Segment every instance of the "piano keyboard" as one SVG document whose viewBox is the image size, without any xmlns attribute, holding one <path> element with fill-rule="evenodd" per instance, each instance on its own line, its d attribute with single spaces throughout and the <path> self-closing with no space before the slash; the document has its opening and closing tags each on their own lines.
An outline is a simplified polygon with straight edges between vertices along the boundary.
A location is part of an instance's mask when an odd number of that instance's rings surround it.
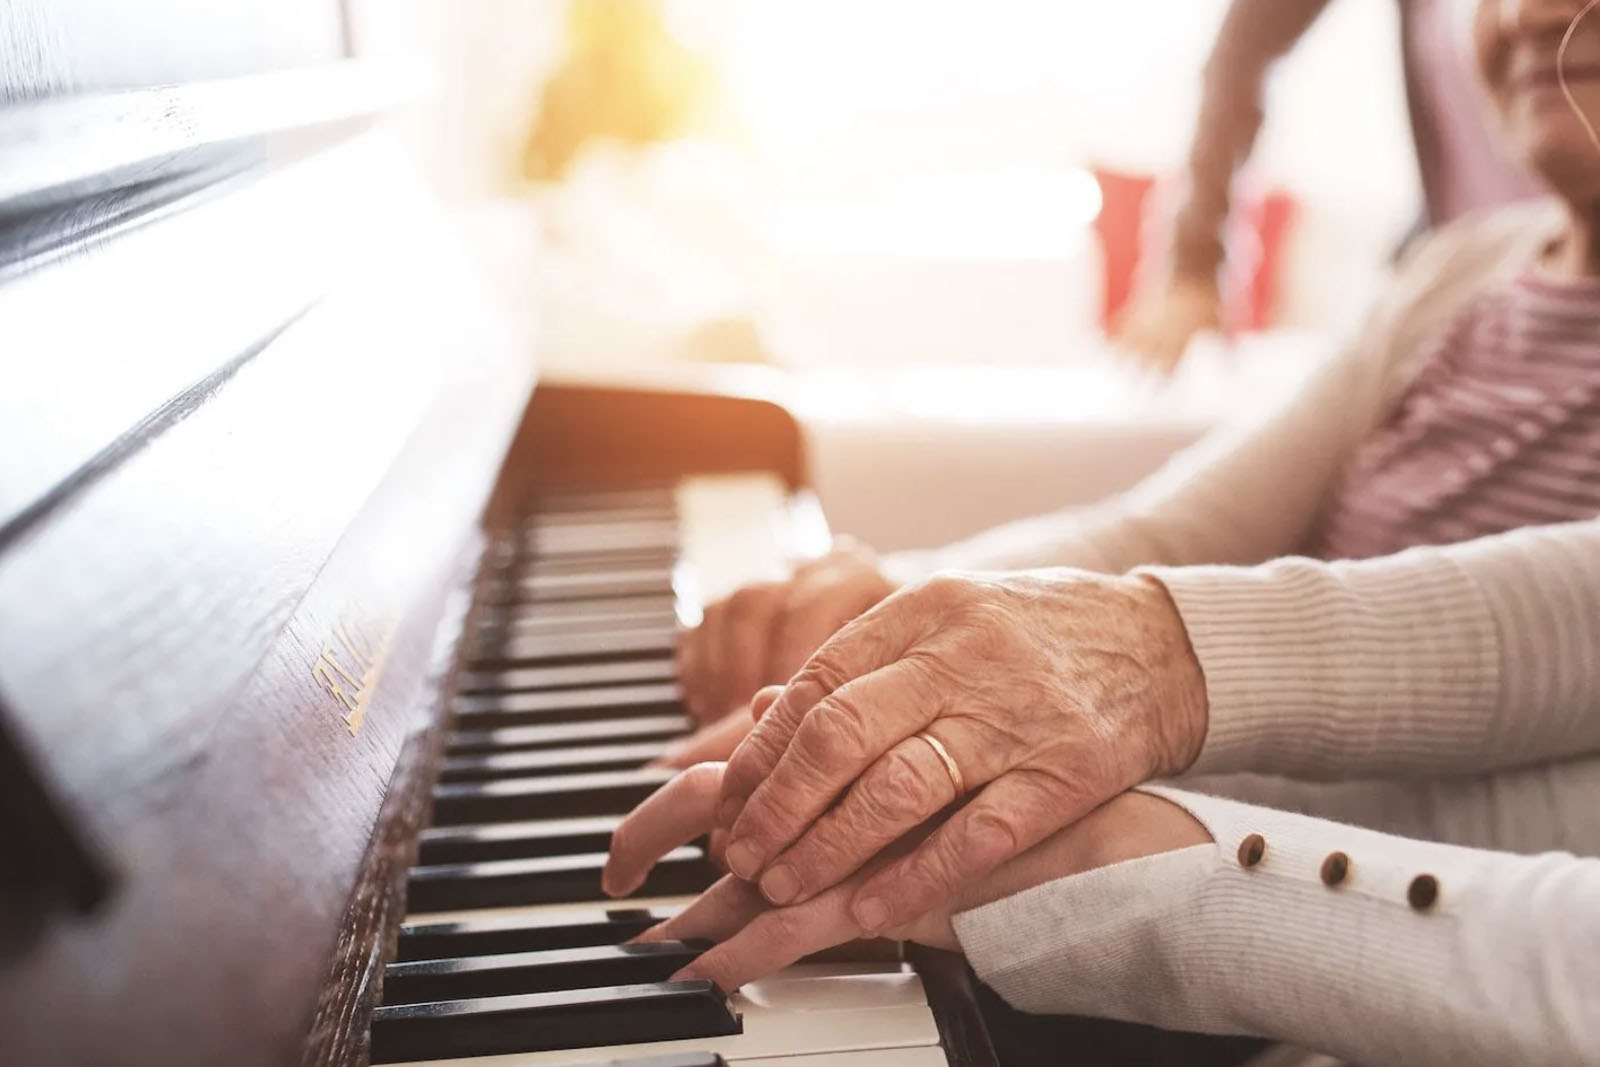
<svg viewBox="0 0 1600 1067">
<path fill-rule="evenodd" d="M 599 880 L 612 831 L 623 816 L 671 775 L 647 764 L 692 728 L 674 681 L 671 656 L 682 582 L 680 512 L 674 492 L 645 491 L 546 497 L 536 517 L 497 539 L 488 550 L 447 750 L 433 798 L 433 824 L 422 833 L 408 882 L 407 915 L 372 1024 L 372 1062 L 568 1065 L 615 1063 L 638 1067 L 845 1067 L 943 1067 L 949 1061 L 920 975 L 878 945 L 840 950 L 725 995 L 707 983 L 668 980 L 707 946 L 697 942 L 624 943 L 689 901 L 718 876 L 700 843 L 677 849 L 661 862 L 632 901 L 605 900 Z"/>
</svg>

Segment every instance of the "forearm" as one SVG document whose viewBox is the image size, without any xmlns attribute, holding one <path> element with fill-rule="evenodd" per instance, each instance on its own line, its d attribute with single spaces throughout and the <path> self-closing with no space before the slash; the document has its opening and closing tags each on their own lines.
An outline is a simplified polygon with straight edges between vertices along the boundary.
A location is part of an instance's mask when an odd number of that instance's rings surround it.
<svg viewBox="0 0 1600 1067">
<path fill-rule="evenodd" d="M 1600 751 L 1600 658 L 1593 649 L 1600 610 L 1600 519 L 1582 523 L 1527 529 L 1452 546 L 1416 549 L 1390 557 L 1352 563 L 1286 559 L 1251 568 L 1202 567 L 1152 570 L 1173 595 L 1206 678 L 1209 725 L 1194 773 L 1246 771 L 1329 778 L 1469 773 Z"/>
<path fill-rule="evenodd" d="M 1600 984 L 1600 862 L 1556 854 L 1521 857 L 1404 839 L 1299 816 L 1171 791 L 1157 791 L 1190 810 L 1211 832 L 1217 844 L 1156 855 L 1052 882 L 956 916 L 955 930 L 981 978 L 1022 1010 L 1102 1015 L 1191 1030 L 1253 1034 L 1292 1042 L 1359 1062 L 1425 1064 L 1571 1064 L 1591 1062 L 1600 1044 L 1600 1017 L 1590 999 Z M 1249 833 L 1266 840 L 1259 864 L 1241 866 L 1239 847 Z M 1342 880 L 1324 884 L 1324 862 L 1336 850 L 1349 858 Z M 1437 899 L 1419 911 L 1425 895 L 1412 888 L 1418 875 L 1430 875 L 1438 886 Z"/>
<path fill-rule="evenodd" d="M 1230 204 L 1230 188 L 1235 174 L 1250 154 L 1262 121 L 1263 86 L 1269 66 L 1290 49 L 1326 6 L 1329 0 L 1235 0 L 1226 16 L 1204 71 L 1201 102 L 1187 167 L 1187 187 L 1174 226 L 1174 273 L 1187 278 L 1214 281 L 1225 254 L 1223 235 Z"/>
</svg>

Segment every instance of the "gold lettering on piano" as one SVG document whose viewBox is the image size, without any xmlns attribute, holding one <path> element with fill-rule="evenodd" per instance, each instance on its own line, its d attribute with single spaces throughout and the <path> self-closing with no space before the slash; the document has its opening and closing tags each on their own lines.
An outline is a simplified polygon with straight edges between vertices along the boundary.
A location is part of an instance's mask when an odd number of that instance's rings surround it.
<svg viewBox="0 0 1600 1067">
<path fill-rule="evenodd" d="M 323 643 L 312 669 L 312 675 L 318 686 L 335 699 L 343 709 L 343 719 L 352 736 L 359 730 L 393 640 L 398 620 L 388 624 L 376 640 L 354 622 L 352 613 L 336 623 L 329 639 Z"/>
</svg>

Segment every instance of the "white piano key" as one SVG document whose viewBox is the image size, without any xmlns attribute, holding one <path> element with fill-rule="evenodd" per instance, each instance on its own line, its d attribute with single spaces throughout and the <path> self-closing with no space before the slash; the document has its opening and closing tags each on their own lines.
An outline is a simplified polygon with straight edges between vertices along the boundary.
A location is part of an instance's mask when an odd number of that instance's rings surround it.
<svg viewBox="0 0 1600 1067">
<path fill-rule="evenodd" d="M 463 692 L 504 692 L 623 682 L 669 680 L 675 677 L 674 661 L 669 656 L 608 663 L 521 668 L 469 673 L 464 676 Z"/>
<path fill-rule="evenodd" d="M 525 820 L 509 822 L 430 827 L 422 831 L 420 838 L 421 844 L 458 842 L 464 840 L 495 841 L 525 838 L 611 834 L 624 817 L 619 815 L 595 816 Z M 556 752 L 558 748 L 535 751 Z"/>
<path fill-rule="evenodd" d="M 842 972 L 830 964 L 802 965 L 811 969 L 808 973 L 797 973 L 801 968 L 791 968 L 743 987 L 731 997 L 737 1011 L 744 1013 L 776 1012 L 785 1013 L 815 1013 L 900 1007 L 927 1003 L 925 991 L 917 974 L 905 965 L 892 965 L 895 970 Z"/>
<path fill-rule="evenodd" d="M 675 683 L 658 683 L 522 693 L 462 696 L 454 702 L 458 717 L 458 729 L 469 729 L 472 718 L 476 716 L 512 713 L 557 713 L 568 710 L 678 703 L 682 698 L 682 689 Z"/>
<path fill-rule="evenodd" d="M 653 910 L 670 909 L 674 914 L 695 899 L 696 895 L 672 895 L 570 903 L 409 913 L 405 918 L 405 922 L 434 922 L 457 921 L 466 919 L 535 917 L 546 919 L 568 916 L 579 918 L 592 914 L 596 909 L 615 908 L 644 908 Z"/>
<path fill-rule="evenodd" d="M 940 1045 L 909 1048 L 879 1049 L 868 1052 L 853 1051 L 794 1056 L 761 1057 L 739 1061 L 742 1067 L 950 1067 L 945 1051 Z"/>
<path fill-rule="evenodd" d="M 882 1049 L 864 1052 L 857 1050 L 796 1056 L 761 1057 L 739 1061 L 742 1067 L 948 1067 L 948 1060 L 942 1046 L 922 1046 L 909 1048 Z M 570 1067 L 611 1067 L 619 1061 L 584 1059 L 570 1063 Z"/>
</svg>

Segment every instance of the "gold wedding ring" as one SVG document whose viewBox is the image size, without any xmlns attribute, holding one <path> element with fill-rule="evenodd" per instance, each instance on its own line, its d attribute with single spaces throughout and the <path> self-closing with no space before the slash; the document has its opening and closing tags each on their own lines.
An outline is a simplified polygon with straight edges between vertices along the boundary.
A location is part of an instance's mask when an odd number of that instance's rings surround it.
<svg viewBox="0 0 1600 1067">
<path fill-rule="evenodd" d="M 963 775 L 958 765 L 943 744 L 929 733 L 919 732 L 914 736 L 926 742 L 938 757 L 947 771 L 955 790 L 955 794 L 958 799 L 965 795 L 966 790 Z"/>
</svg>

